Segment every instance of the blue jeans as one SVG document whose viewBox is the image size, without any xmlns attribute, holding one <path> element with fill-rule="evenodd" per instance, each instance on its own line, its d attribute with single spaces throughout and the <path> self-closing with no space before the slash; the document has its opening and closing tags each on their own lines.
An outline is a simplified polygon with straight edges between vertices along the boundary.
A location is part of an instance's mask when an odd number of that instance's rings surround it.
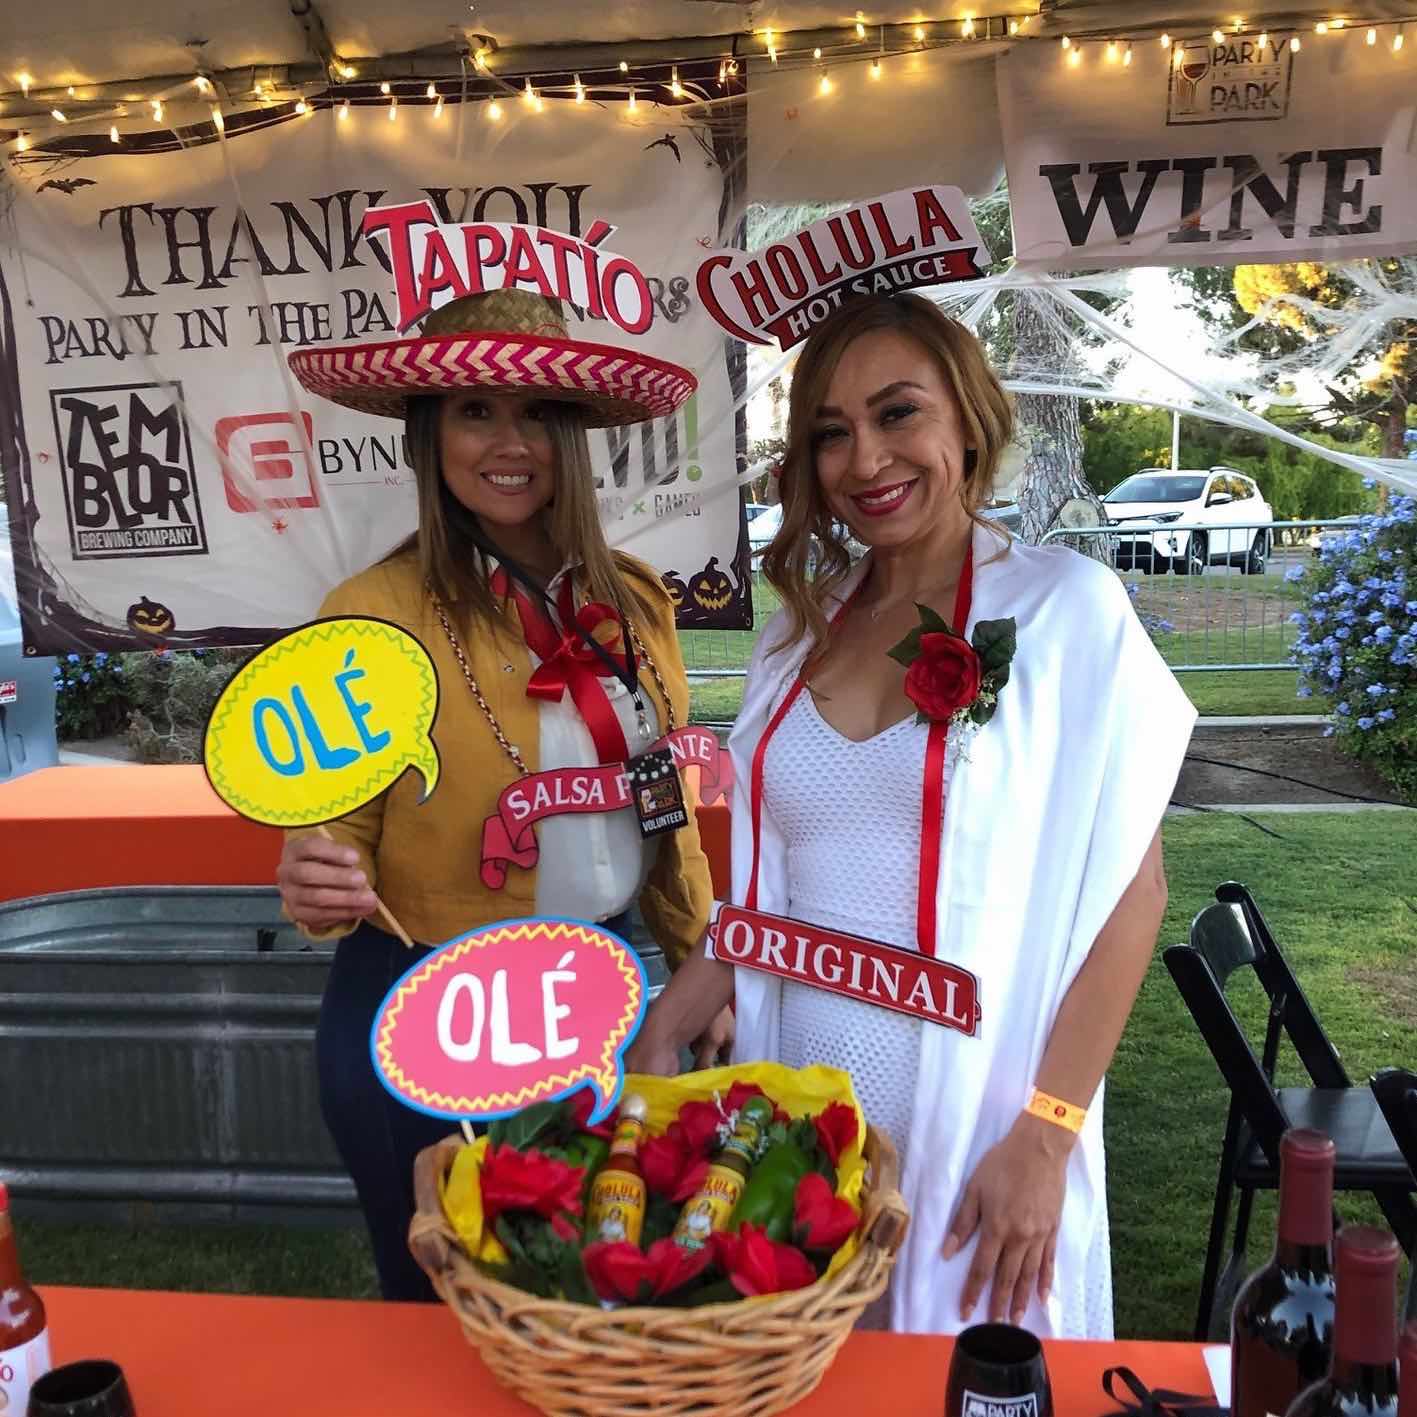
<svg viewBox="0 0 1417 1417">
<path fill-rule="evenodd" d="M 410 1253 L 406 1235 L 414 1212 L 413 1166 L 419 1152 L 459 1130 L 456 1120 L 435 1118 L 401 1105 L 380 1083 L 370 1058 L 369 1039 L 377 1009 L 397 979 L 433 952 L 427 948 L 406 949 L 398 939 L 365 922 L 338 944 L 323 997 L 315 1041 L 321 1106 L 325 1124 L 354 1183 L 370 1238 L 383 1299 L 397 1301 L 437 1302 L 437 1295 Z M 625 915 L 604 922 L 607 928 L 625 937 L 629 930 Z"/>
</svg>

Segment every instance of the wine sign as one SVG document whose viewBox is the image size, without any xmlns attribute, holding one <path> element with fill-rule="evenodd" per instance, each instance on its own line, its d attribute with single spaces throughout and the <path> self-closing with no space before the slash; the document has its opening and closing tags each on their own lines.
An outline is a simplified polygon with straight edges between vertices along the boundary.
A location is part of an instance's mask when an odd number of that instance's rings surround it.
<svg viewBox="0 0 1417 1417">
<path fill-rule="evenodd" d="M 421 642 L 394 624 L 373 618 L 329 618 L 304 625 L 259 652 L 238 671 L 214 705 L 205 733 L 204 763 L 211 786 L 234 811 L 253 820 L 282 827 L 313 826 L 350 813 L 387 789 L 410 766 L 423 776 L 425 801 L 439 779 L 439 760 L 430 736 L 438 705 L 438 681 L 432 661 Z"/>
<path fill-rule="evenodd" d="M 535 1102 L 559 1098 L 589 1084 L 596 1099 L 591 1121 L 601 1121 L 614 1107 L 623 1082 L 623 1054 L 638 1031 L 647 1001 L 647 981 L 639 958 L 622 940 L 597 925 L 567 920 L 537 918 L 498 922 L 453 940 L 407 972 L 388 993 L 376 1014 L 370 1040 L 374 1067 L 384 1087 L 403 1104 L 432 1116 L 473 1120 L 503 1117 Z"/>
</svg>

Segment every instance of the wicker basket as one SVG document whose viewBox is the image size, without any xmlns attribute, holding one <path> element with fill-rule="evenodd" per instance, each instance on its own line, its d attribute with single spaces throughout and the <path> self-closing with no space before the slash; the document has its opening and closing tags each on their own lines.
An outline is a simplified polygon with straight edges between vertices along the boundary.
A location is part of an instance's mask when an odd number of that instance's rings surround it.
<svg viewBox="0 0 1417 1417">
<path fill-rule="evenodd" d="M 807 1288 L 762 1299 L 684 1309 L 638 1307 L 609 1310 L 537 1297 L 489 1278 L 471 1262 L 442 1210 L 439 1184 L 463 1143 L 455 1136 L 420 1153 L 415 1168 L 416 1213 L 410 1227 L 410 1249 L 440 1295 L 458 1317 L 466 1337 L 502 1384 L 552 1417 L 719 1417 L 766 1417 L 798 1402 L 816 1387 L 863 1310 L 883 1292 L 908 1225 L 908 1213 L 898 1189 L 898 1158 L 888 1138 L 868 1128 L 865 1153 L 869 1168 L 863 1199 L 860 1248 L 840 1272 Z"/>
</svg>

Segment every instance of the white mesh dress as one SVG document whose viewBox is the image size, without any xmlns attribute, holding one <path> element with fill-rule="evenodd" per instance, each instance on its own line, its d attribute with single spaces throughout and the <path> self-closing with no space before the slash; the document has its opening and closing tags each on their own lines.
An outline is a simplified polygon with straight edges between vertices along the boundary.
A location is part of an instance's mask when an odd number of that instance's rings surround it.
<svg viewBox="0 0 1417 1417">
<path fill-rule="evenodd" d="M 866 741 L 849 740 L 823 720 L 810 692 L 802 692 L 783 720 L 764 757 L 764 794 L 787 843 L 789 916 L 911 950 L 916 949 L 921 787 L 927 731 L 912 715 Z M 904 1169 L 909 1145 L 923 1023 L 917 1019 L 786 980 L 781 995 L 781 1062 L 796 1067 L 822 1063 L 849 1071 L 865 1115 L 895 1143 Z"/>
</svg>

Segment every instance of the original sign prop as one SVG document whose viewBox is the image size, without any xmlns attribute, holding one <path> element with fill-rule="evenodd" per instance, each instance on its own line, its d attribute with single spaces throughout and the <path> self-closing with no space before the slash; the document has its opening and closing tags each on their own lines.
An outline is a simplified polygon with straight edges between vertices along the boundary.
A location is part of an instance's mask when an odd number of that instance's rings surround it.
<svg viewBox="0 0 1417 1417">
<path fill-rule="evenodd" d="M 423 644 L 398 626 L 374 618 L 330 618 L 304 626 L 256 654 L 232 678 L 213 707 L 204 739 L 204 765 L 213 789 L 234 811 L 254 821 L 285 827 L 317 825 L 348 814 L 388 789 L 410 765 L 423 776 L 425 801 L 439 780 L 439 759 L 430 735 L 437 711 L 439 690 L 436 672 Z"/>
<path fill-rule="evenodd" d="M 596 925 L 568 920 L 527 919 L 499 922 L 453 940 L 407 972 L 388 993 L 375 1016 L 370 1042 L 373 1064 L 384 1087 L 402 1103 L 426 1114 L 460 1120 L 494 1119 L 589 1086 L 596 1097 L 591 1122 L 600 1121 L 614 1109 L 623 1081 L 623 1054 L 638 1031 L 647 1002 L 647 983 L 641 961 L 621 939 Z"/>
<path fill-rule="evenodd" d="M 828 217 L 757 252 L 716 251 L 700 263 L 696 281 L 702 305 L 725 330 L 745 341 L 762 344 L 777 342 L 784 351 L 800 343 L 850 297 L 892 293 L 981 277 L 990 258 L 970 214 L 965 196 L 955 187 L 929 186 L 895 192 Z"/>
<path fill-rule="evenodd" d="M 735 906 L 723 906 L 712 934 L 712 956 L 722 962 L 758 970 L 950 1028 L 973 1038 L 978 1035 L 982 1017 L 977 976 L 966 970 L 912 951 L 779 916 Z"/>
<path fill-rule="evenodd" d="M 1397 62 L 1388 31 L 1370 46 L 1361 26 L 1288 45 L 1287 36 L 1241 33 L 1173 46 L 1137 45 L 1130 64 L 1108 64 L 1098 44 L 1086 44 L 1076 66 L 1054 45 L 1020 45 L 998 64 L 998 80 L 1016 254 L 1020 265 L 1064 271 L 1119 267 L 1346 260 L 1408 253 L 1417 247 L 1417 149 L 1411 142 L 1417 104 L 1410 63 Z"/>
</svg>

